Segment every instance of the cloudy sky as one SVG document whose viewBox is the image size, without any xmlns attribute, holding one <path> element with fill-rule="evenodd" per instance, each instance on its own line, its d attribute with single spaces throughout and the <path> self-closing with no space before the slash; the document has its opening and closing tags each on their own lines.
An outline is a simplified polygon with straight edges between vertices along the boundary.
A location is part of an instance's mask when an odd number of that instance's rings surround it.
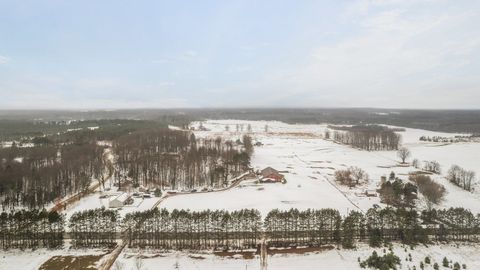
<svg viewBox="0 0 480 270">
<path fill-rule="evenodd" d="M 480 1 L 476 0 L 323 0 L 294 0 L 140 1 L 6 0 L 0 0 L 0 109 L 27 108 L 87 109 L 105 108 L 236 107 L 358 107 L 411 108 L 457 108 L 480 109 Z"/>
</svg>

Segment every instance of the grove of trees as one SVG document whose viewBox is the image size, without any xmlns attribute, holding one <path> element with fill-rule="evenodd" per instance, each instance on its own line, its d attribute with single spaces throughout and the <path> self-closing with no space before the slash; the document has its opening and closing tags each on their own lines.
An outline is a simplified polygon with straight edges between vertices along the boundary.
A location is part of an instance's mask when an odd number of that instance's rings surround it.
<svg viewBox="0 0 480 270">
<path fill-rule="evenodd" d="M 10 209 L 20 206 L 25 206 L 29 208 L 42 208 L 56 199 L 71 194 L 83 191 L 90 185 L 92 178 L 99 177 L 103 172 L 104 163 L 102 157 L 104 148 L 99 146 L 94 142 L 77 143 L 26 147 L 21 148 L 14 145 L 8 148 L 0 148 L 0 202 L 3 210 Z"/>
<path fill-rule="evenodd" d="M 193 189 L 203 187 L 222 187 L 226 185 L 228 179 L 238 176 L 248 170 L 251 156 L 253 149 L 251 137 L 245 136 L 240 146 L 230 141 L 225 141 L 219 137 L 215 139 L 196 139 L 193 133 L 182 131 L 165 129 L 141 130 L 140 131 L 119 137 L 113 144 L 113 151 L 118 157 L 116 163 L 117 167 L 116 178 L 121 186 L 121 180 L 127 180 L 132 181 L 134 186 L 140 185 L 174 189 Z"/>
<path fill-rule="evenodd" d="M 370 151 L 389 150 L 398 150 L 402 137 L 393 130 L 386 127 L 374 125 L 365 125 L 363 126 L 341 127 L 331 127 L 335 130 L 333 136 L 334 141 L 364 150 Z"/>
<path fill-rule="evenodd" d="M 457 165 L 452 165 L 447 174 L 447 179 L 454 184 L 468 191 L 472 191 L 472 185 L 475 181 L 475 172 L 473 171 L 469 171 L 462 168 Z"/>
</svg>

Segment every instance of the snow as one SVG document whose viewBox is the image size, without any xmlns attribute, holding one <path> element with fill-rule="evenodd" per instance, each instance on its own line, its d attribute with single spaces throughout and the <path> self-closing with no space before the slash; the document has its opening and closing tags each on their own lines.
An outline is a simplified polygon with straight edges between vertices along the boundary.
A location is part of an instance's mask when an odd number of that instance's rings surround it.
<svg viewBox="0 0 480 270">
<path fill-rule="evenodd" d="M 93 249 L 69 249 L 67 246 L 62 249 L 52 250 L 47 249 L 25 250 L 21 251 L 15 249 L 6 251 L 4 250 L 0 250 L 0 269 L 8 269 L 37 270 L 45 262 L 51 258 L 55 256 L 73 256 L 94 255 L 98 255 L 105 254 L 105 251 Z"/>
<path fill-rule="evenodd" d="M 254 259 L 244 259 L 237 256 L 229 257 L 222 257 L 216 256 L 210 253 L 202 253 L 198 254 L 184 252 L 158 253 L 154 251 L 139 251 L 126 249 L 117 260 L 118 264 L 122 265 L 124 269 L 136 269 L 135 263 L 140 261 L 144 269 L 179 269 L 187 270 L 198 269 L 219 269 L 226 270 L 249 269 L 261 269 L 259 257 L 257 254 Z M 365 245 L 360 245 L 358 249 L 354 250 L 334 249 L 326 251 L 320 251 L 304 254 L 283 254 L 269 255 L 267 261 L 269 270 L 303 270 L 320 269 L 319 266 L 325 266 L 329 269 L 335 269 L 362 270 L 358 262 L 358 258 L 364 260 L 369 257 L 374 250 L 382 257 L 385 248 L 372 249 Z M 453 263 L 457 262 L 461 265 L 466 263 L 467 269 L 480 269 L 480 260 L 477 259 L 479 248 L 474 244 L 448 245 L 419 246 L 411 250 L 410 247 L 399 244 L 393 244 L 393 251 L 401 260 L 401 269 L 412 269 L 414 265 L 419 270 L 420 262 L 424 261 L 427 256 L 431 258 L 431 265 L 424 268 L 427 269 L 432 269 L 435 262 L 439 264 L 442 269 L 447 269 L 441 267 L 444 256 Z M 412 257 L 412 261 L 407 260 L 410 253 Z M 385 249 L 387 253 L 390 251 Z"/>
<path fill-rule="evenodd" d="M 359 196 L 364 190 L 376 189 L 379 185 L 381 176 L 388 176 L 392 170 L 400 177 L 406 180 L 409 172 L 416 171 L 413 167 L 399 165 L 399 160 L 395 151 L 365 151 L 338 144 L 322 138 L 328 125 L 293 125 L 275 121 L 209 120 L 201 123 L 209 131 L 200 131 L 196 128 L 195 135 L 200 138 L 221 136 L 226 139 L 235 140 L 244 136 L 245 132 L 236 132 L 236 125 L 244 125 L 244 131 L 251 125 L 253 141 L 263 143 L 262 147 L 256 147 L 251 164 L 257 171 L 270 166 L 282 172 L 287 180 L 287 184 L 265 184 L 260 186 L 251 181 L 225 192 L 206 193 L 168 198 L 161 206 L 170 209 L 190 209 L 194 210 L 213 209 L 235 210 L 245 208 L 256 208 L 265 216 L 272 208 L 289 209 L 293 207 L 301 209 L 314 208 L 336 208 L 343 214 L 353 210 L 365 210 L 381 202 L 378 197 Z M 420 136 L 434 136 L 451 137 L 459 134 L 435 132 L 417 129 L 405 128 L 405 132 L 400 132 L 405 146 L 411 150 L 413 157 L 421 161 L 436 160 L 442 165 L 443 174 L 433 178 L 447 188 L 446 200 L 438 207 L 456 207 L 460 206 L 469 208 L 474 212 L 480 213 L 480 194 L 467 192 L 449 183 L 444 177 L 448 169 L 454 163 L 469 170 L 473 170 L 480 176 L 480 165 L 477 160 L 480 152 L 480 143 L 457 143 L 446 145 L 441 143 L 423 142 L 419 141 Z M 334 170 L 347 168 L 355 165 L 365 170 L 370 175 L 370 183 L 353 189 L 337 185 L 333 179 Z M 265 132 L 266 124 L 269 132 Z M 226 131 L 227 124 L 230 131 Z M 198 122 L 193 126 L 199 126 Z"/>
<path fill-rule="evenodd" d="M 253 142 L 262 142 L 264 146 L 256 147 L 252 160 L 252 165 L 256 171 L 270 166 L 285 174 L 286 184 L 276 183 L 260 184 L 254 179 L 244 181 L 237 187 L 225 191 L 202 193 L 181 194 L 164 199 L 159 206 L 169 209 L 190 209 L 194 210 L 215 209 L 223 209 L 232 210 L 246 208 L 254 208 L 260 210 L 263 216 L 272 209 L 277 208 L 286 210 L 293 207 L 301 209 L 314 208 L 336 208 L 342 215 L 352 210 L 365 210 L 380 202 L 378 197 L 368 197 L 360 194 L 366 190 L 375 190 L 378 186 L 381 176 L 389 175 L 392 170 L 401 178 L 406 179 L 408 173 L 415 170 L 412 166 L 399 166 L 399 160 L 395 151 L 385 151 L 371 152 L 358 150 L 323 139 L 323 135 L 328 125 L 294 125 L 273 121 L 211 120 L 203 122 L 203 126 L 209 131 L 200 131 L 196 128 L 195 135 L 199 138 L 220 136 L 235 141 L 247 132 L 236 132 L 236 124 L 244 125 L 243 131 L 247 131 L 247 124 L 251 125 Z M 480 176 L 480 164 L 478 160 L 480 149 L 480 143 L 468 142 L 449 144 L 419 141 L 419 136 L 431 136 L 452 137 L 459 134 L 453 134 L 406 128 L 404 132 L 400 132 L 403 138 L 403 144 L 411 150 L 413 158 L 421 160 L 437 160 L 442 166 L 442 175 L 434 176 L 435 180 L 445 185 L 448 193 L 445 200 L 439 207 L 460 206 L 470 208 L 473 212 L 480 213 L 480 193 L 470 193 L 448 183 L 444 176 L 451 165 L 456 164 L 468 170 L 473 170 Z M 136 258 L 140 255 L 144 269 L 175 269 L 176 264 L 181 269 L 261 269 L 258 255 L 253 259 L 244 259 L 237 256 L 231 257 L 219 257 L 210 253 L 195 254 L 190 252 L 159 253 L 156 251 L 125 249 L 117 261 L 123 265 L 123 269 L 135 269 Z M 293 269 L 303 270 L 316 269 L 320 265 L 324 265 L 331 269 L 361 270 L 356 258 L 366 259 L 374 250 L 362 244 L 357 250 L 336 249 L 306 254 L 273 255 L 268 257 L 268 269 L 274 270 Z M 412 250 L 399 244 L 394 244 L 394 251 L 402 261 L 402 269 L 415 266 L 419 269 L 419 263 L 427 256 L 440 265 L 444 256 L 453 261 L 467 264 L 467 269 L 480 269 L 479 249 L 478 245 L 464 243 L 459 246 L 453 245 L 444 245 L 420 246 Z M 0 269 L 37 269 L 45 261 L 55 255 L 66 255 L 98 254 L 96 250 L 48 250 L 41 249 L 33 251 L 0 251 Z M 101 207 L 108 207 L 109 199 L 121 194 L 112 184 L 115 179 L 109 179 L 106 184 L 112 190 L 103 192 L 98 189 L 72 205 L 65 212 L 67 220 L 74 212 Z M 347 168 L 355 165 L 365 170 L 370 175 L 370 183 L 353 189 L 337 185 L 333 180 L 334 170 Z M 134 198 L 134 203 L 117 210 L 121 217 L 130 212 L 151 209 L 161 198 Z M 406 261 L 408 254 L 412 255 L 412 262 Z M 376 249 L 379 254 L 383 255 L 383 249 Z M 225 125 L 229 125 L 229 132 L 225 131 Z M 103 193 L 111 197 L 100 198 Z M 112 155 L 109 151 L 108 158 L 114 160 Z M 265 132 L 266 124 L 269 132 Z"/>
</svg>

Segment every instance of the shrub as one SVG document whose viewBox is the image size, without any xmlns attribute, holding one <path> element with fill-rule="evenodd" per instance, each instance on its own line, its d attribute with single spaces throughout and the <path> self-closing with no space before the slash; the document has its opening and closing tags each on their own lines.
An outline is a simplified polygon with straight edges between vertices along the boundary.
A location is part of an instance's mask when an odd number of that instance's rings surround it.
<svg viewBox="0 0 480 270">
<path fill-rule="evenodd" d="M 400 260 L 398 256 L 394 255 L 394 253 L 389 253 L 382 256 L 378 256 L 377 252 L 373 251 L 372 255 L 364 261 L 360 262 L 360 267 L 364 268 L 368 267 L 369 268 L 377 269 L 381 270 L 396 269 L 397 265 L 400 265 Z"/>
</svg>

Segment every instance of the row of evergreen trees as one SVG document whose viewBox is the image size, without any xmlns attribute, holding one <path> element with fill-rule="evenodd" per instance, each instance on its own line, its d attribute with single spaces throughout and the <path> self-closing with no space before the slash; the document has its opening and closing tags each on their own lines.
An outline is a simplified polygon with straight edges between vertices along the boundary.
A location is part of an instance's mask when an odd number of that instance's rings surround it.
<svg viewBox="0 0 480 270">
<path fill-rule="evenodd" d="M 124 224 L 124 230 L 128 233 L 129 245 L 133 247 L 150 248 L 175 249 L 211 249 L 220 250 L 254 248 L 261 236 L 261 216 L 258 210 L 251 210 L 247 209 L 229 212 L 224 210 L 192 212 L 183 210 L 175 210 L 171 211 L 154 209 L 149 211 L 129 214 L 125 217 Z"/>
<path fill-rule="evenodd" d="M 0 244 L 2 249 L 17 248 L 35 248 L 40 247 L 55 248 L 61 246 L 65 238 L 71 238 L 73 248 L 114 247 L 121 236 L 131 247 L 182 250 L 189 249 L 239 250 L 254 248 L 262 238 L 266 238 L 270 247 L 320 246 L 327 244 L 341 245 L 345 248 L 354 248 L 358 241 L 367 242 L 372 246 L 379 247 L 385 242 L 398 241 L 411 245 L 436 241 L 478 241 L 480 233 L 480 215 L 475 215 L 465 208 L 453 208 L 441 210 L 427 210 L 420 213 L 415 210 L 388 207 L 383 209 L 371 208 L 365 213 L 353 211 L 343 218 L 335 209 L 304 210 L 292 209 L 287 211 L 271 210 L 263 220 L 258 210 L 248 209 L 230 212 L 222 210 L 193 212 L 186 210 L 175 210 L 171 211 L 155 209 L 127 214 L 124 219 L 120 219 L 116 211 L 101 208 L 74 213 L 69 220 L 69 232 L 65 234 L 65 225 L 64 216 L 56 213 L 36 210 L 0 214 Z"/>
<path fill-rule="evenodd" d="M 9 213 L 3 211 L 0 215 L 0 245 L 1 249 L 20 248 L 18 249 L 45 247 L 48 248 L 56 248 L 63 245 L 63 239 L 65 220 L 64 216 L 59 214 L 56 212 L 48 212 L 45 210 L 40 211 L 38 210 L 23 210 Z"/>
</svg>

